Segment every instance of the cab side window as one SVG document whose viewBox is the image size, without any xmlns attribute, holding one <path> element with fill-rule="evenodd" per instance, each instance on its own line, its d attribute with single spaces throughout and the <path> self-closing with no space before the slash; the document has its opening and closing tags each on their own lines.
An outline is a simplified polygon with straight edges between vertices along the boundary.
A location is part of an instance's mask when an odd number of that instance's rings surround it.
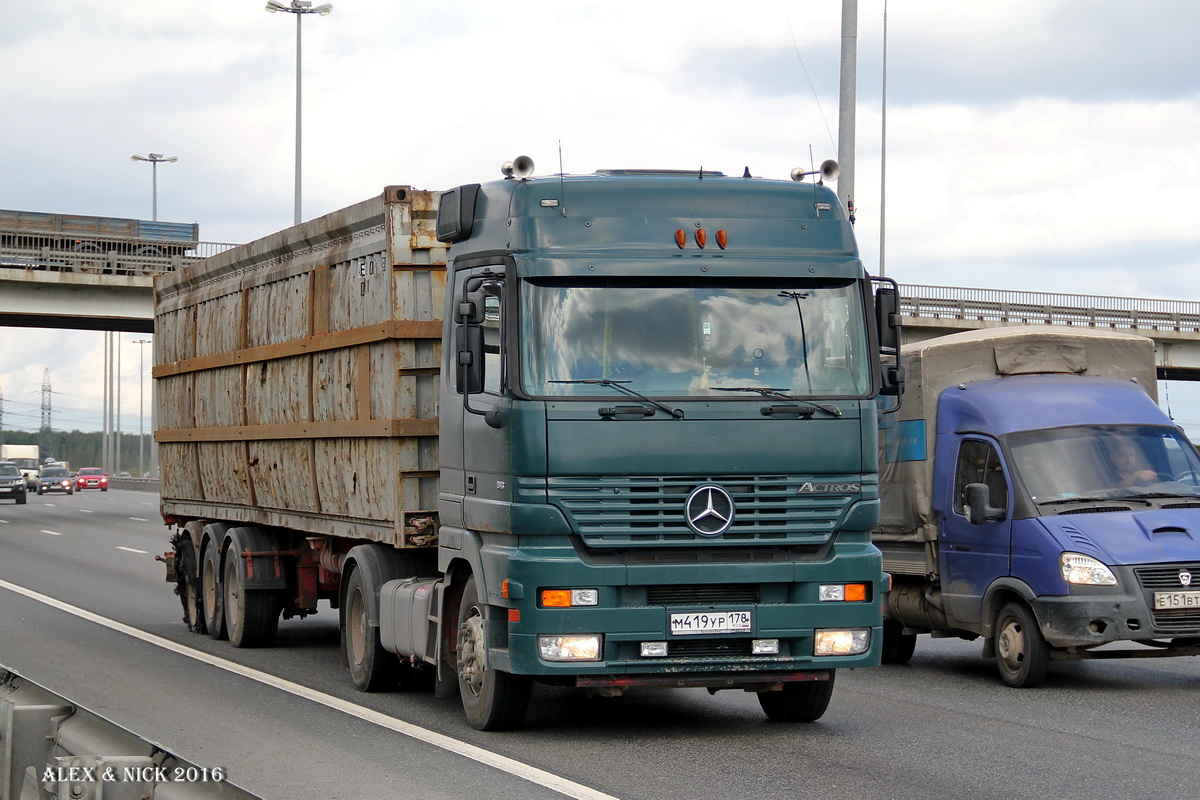
<svg viewBox="0 0 1200 800">
<path fill-rule="evenodd" d="M 973 483 L 983 483 L 989 487 L 989 505 L 994 508 L 1008 509 L 1008 486 L 998 454 L 993 444 L 980 440 L 968 439 L 961 444 L 956 472 L 955 493 L 957 500 L 957 509 L 960 514 L 966 503 L 966 486 Z"/>
<path fill-rule="evenodd" d="M 485 316 L 482 324 L 484 343 L 484 370 L 483 391 L 491 393 L 501 393 L 503 384 L 503 361 L 502 356 L 503 342 L 502 305 L 500 296 L 488 295 L 485 300 Z"/>
</svg>

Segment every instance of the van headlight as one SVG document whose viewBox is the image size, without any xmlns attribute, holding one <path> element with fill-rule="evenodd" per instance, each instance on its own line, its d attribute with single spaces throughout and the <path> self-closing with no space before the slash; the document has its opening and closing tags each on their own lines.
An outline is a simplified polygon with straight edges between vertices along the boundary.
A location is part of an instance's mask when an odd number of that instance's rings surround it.
<svg viewBox="0 0 1200 800">
<path fill-rule="evenodd" d="M 1069 584 L 1079 585 L 1112 586 L 1117 585 L 1117 579 L 1109 567 L 1092 557 L 1078 553 L 1066 552 L 1060 556 L 1060 563 L 1063 577 Z"/>
</svg>

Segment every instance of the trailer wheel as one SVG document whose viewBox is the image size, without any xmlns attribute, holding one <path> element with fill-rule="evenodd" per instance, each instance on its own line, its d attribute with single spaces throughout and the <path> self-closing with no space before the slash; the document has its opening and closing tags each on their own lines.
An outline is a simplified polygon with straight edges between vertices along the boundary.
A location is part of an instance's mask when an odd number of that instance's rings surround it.
<svg viewBox="0 0 1200 800">
<path fill-rule="evenodd" d="M 380 640 L 378 627 L 370 625 L 368 618 L 365 580 L 361 569 L 354 569 L 348 580 L 346 589 L 345 636 L 346 658 L 355 687 L 364 692 L 374 692 L 394 688 L 399 681 L 400 665 L 398 657 L 383 648 Z"/>
<path fill-rule="evenodd" d="M 185 535 L 176 543 L 176 552 L 177 592 L 181 598 L 184 614 L 183 620 L 190 631 L 202 634 L 206 633 L 202 596 L 198 578 L 199 569 L 192 540 Z"/>
<path fill-rule="evenodd" d="M 804 723 L 816 721 L 823 716 L 830 702 L 835 680 L 835 670 L 830 670 L 828 680 L 804 681 L 785 683 L 781 690 L 762 692 L 757 694 L 762 709 L 771 721 L 790 723 Z"/>
<path fill-rule="evenodd" d="M 485 605 L 480 603 L 475 579 L 473 575 L 467 582 L 461 599 L 457 640 L 457 672 L 461 701 L 469 723 L 475 729 L 484 731 L 514 729 L 520 725 L 526 713 L 531 691 L 531 682 L 528 677 L 514 675 L 494 669 L 488 664 L 486 654 Z"/>
<path fill-rule="evenodd" d="M 217 542 L 210 540 L 205 550 L 201 565 L 200 583 L 204 625 L 210 637 L 216 640 L 227 639 L 223 603 L 223 589 L 221 579 L 220 559 Z"/>
<path fill-rule="evenodd" d="M 996 634 L 995 641 L 996 661 L 1000 675 L 1005 684 L 1017 688 L 1034 688 L 1042 683 L 1046 675 L 1049 657 L 1048 646 L 1040 632 L 1036 618 L 1024 603 L 1010 602 L 1003 606 L 997 616 L 995 628 Z"/>
<path fill-rule="evenodd" d="M 884 620 L 883 627 L 883 636 L 881 652 L 881 661 L 885 664 L 907 664 L 910 660 L 914 653 L 916 644 L 916 634 L 903 634 L 903 625 L 893 620 Z"/>
<path fill-rule="evenodd" d="M 277 631 L 280 610 L 276 604 L 274 593 L 264 590 L 248 590 L 241 581 L 237 565 L 238 554 L 230 553 L 224 561 L 223 600 L 227 633 L 230 642 L 236 647 L 257 647 L 271 643 Z"/>
</svg>

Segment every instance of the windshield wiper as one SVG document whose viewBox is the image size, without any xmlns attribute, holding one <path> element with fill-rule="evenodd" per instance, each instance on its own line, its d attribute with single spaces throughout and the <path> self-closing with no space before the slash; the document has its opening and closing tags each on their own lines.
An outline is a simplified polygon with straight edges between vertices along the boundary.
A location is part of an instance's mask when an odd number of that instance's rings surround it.
<svg viewBox="0 0 1200 800">
<path fill-rule="evenodd" d="M 747 386 L 743 387 L 710 387 L 718 391 L 739 392 L 755 392 L 764 397 L 773 397 L 801 403 L 812 408 L 821 410 L 836 416 L 842 416 L 842 410 L 836 406 L 814 402 L 786 394 L 787 389 L 783 388 L 761 387 L 754 387 Z"/>
<path fill-rule="evenodd" d="M 684 418 L 684 412 L 680 409 L 674 408 L 646 396 L 624 385 L 632 381 L 618 381 L 607 379 L 579 379 L 575 380 L 550 380 L 549 383 L 562 384 L 577 384 L 598 385 L 610 387 L 641 400 L 670 414 L 674 418 L 680 419 Z"/>
</svg>

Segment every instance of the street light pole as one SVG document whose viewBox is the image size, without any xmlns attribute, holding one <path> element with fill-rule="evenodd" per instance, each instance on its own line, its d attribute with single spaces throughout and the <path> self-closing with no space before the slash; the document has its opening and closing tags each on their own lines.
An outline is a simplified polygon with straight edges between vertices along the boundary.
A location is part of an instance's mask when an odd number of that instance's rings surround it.
<svg viewBox="0 0 1200 800">
<path fill-rule="evenodd" d="M 139 339 L 132 342 L 139 345 L 139 463 L 138 478 L 142 477 L 146 474 L 144 467 L 144 356 L 144 345 L 151 343 L 150 339 Z"/>
<path fill-rule="evenodd" d="M 148 156 L 132 155 L 130 160 L 137 161 L 146 161 L 152 163 L 152 220 L 157 222 L 157 164 L 164 162 L 174 162 L 178 160 L 176 156 L 165 157 L 161 154 L 150 153 Z"/>
<path fill-rule="evenodd" d="M 310 0 L 291 0 L 290 5 L 286 5 L 278 0 L 267 0 L 266 9 L 270 14 L 280 11 L 294 14 L 296 18 L 296 105 L 295 138 L 295 177 L 294 224 L 301 223 L 301 154 L 302 150 L 301 143 L 302 116 L 301 79 L 301 21 L 303 15 L 315 13 L 324 16 L 332 12 L 332 5 L 327 3 L 314 7 Z"/>
</svg>

